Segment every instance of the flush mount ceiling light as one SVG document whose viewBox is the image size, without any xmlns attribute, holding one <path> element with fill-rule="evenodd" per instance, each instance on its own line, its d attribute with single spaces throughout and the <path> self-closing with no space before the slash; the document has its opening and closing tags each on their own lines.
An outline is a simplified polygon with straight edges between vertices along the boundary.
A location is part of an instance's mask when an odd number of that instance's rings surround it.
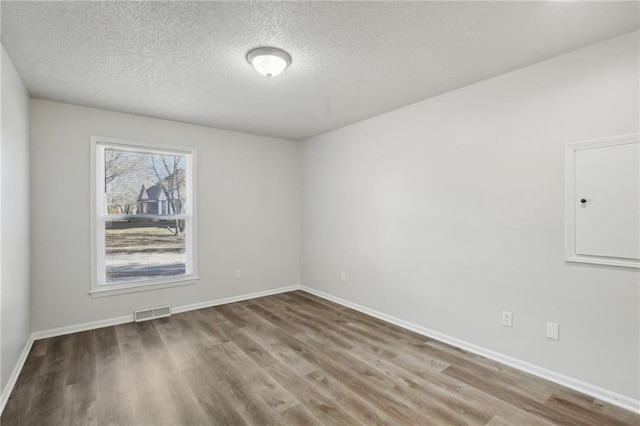
<svg viewBox="0 0 640 426">
<path fill-rule="evenodd" d="M 246 57 L 248 62 L 261 74 L 270 77 L 279 75 L 290 65 L 292 60 L 290 55 L 283 50 L 271 47 L 259 47 L 248 52 Z"/>
</svg>

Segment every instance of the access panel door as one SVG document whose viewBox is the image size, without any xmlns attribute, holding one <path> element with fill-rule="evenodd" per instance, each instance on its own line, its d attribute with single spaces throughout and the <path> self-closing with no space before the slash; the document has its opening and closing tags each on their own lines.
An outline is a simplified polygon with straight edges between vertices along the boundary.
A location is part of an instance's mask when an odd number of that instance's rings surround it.
<svg viewBox="0 0 640 426">
<path fill-rule="evenodd" d="M 574 179 L 573 203 L 575 234 L 575 256 L 610 258 L 635 261 L 640 260 L 640 144 L 636 141 L 630 144 L 627 138 L 624 143 L 600 146 L 586 146 L 582 149 L 574 149 Z"/>
</svg>

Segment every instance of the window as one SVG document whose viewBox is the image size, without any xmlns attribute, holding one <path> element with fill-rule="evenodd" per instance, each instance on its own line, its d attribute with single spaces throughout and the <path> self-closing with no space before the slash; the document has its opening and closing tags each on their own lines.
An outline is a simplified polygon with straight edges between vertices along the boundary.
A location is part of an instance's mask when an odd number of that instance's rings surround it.
<svg viewBox="0 0 640 426">
<path fill-rule="evenodd" d="M 96 296 L 125 293 L 193 283 L 197 282 L 195 247 L 195 195 L 193 178 L 195 166 L 195 151 L 190 149 L 156 146 L 144 143 L 93 137 L 91 143 L 93 172 L 92 177 L 92 246 L 93 258 L 91 295 Z"/>
</svg>

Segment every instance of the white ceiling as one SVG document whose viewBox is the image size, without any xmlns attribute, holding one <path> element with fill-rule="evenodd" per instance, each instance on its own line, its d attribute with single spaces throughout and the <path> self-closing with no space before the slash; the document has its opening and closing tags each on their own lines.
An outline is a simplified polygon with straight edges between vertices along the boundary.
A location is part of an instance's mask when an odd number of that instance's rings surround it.
<svg viewBox="0 0 640 426">
<path fill-rule="evenodd" d="M 300 140 L 579 48 L 639 29 L 640 4 L 633 2 L 173 2 L 1 2 L 2 42 L 33 97 L 296 140 Z M 258 74 L 244 59 L 247 51 L 262 44 L 282 48 L 292 54 L 293 64 L 283 74 L 270 80 Z"/>
</svg>

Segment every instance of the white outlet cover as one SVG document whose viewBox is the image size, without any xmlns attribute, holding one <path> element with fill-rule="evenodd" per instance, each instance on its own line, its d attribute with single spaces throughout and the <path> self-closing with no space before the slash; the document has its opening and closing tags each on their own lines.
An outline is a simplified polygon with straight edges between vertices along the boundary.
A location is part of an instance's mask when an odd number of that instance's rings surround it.
<svg viewBox="0 0 640 426">
<path fill-rule="evenodd" d="M 507 311 L 503 311 L 502 314 L 502 325 L 508 327 L 512 327 L 513 323 L 513 316 L 512 312 Z"/>
<path fill-rule="evenodd" d="M 547 328 L 546 337 L 553 340 L 559 340 L 559 326 L 557 323 L 547 322 Z"/>
</svg>

